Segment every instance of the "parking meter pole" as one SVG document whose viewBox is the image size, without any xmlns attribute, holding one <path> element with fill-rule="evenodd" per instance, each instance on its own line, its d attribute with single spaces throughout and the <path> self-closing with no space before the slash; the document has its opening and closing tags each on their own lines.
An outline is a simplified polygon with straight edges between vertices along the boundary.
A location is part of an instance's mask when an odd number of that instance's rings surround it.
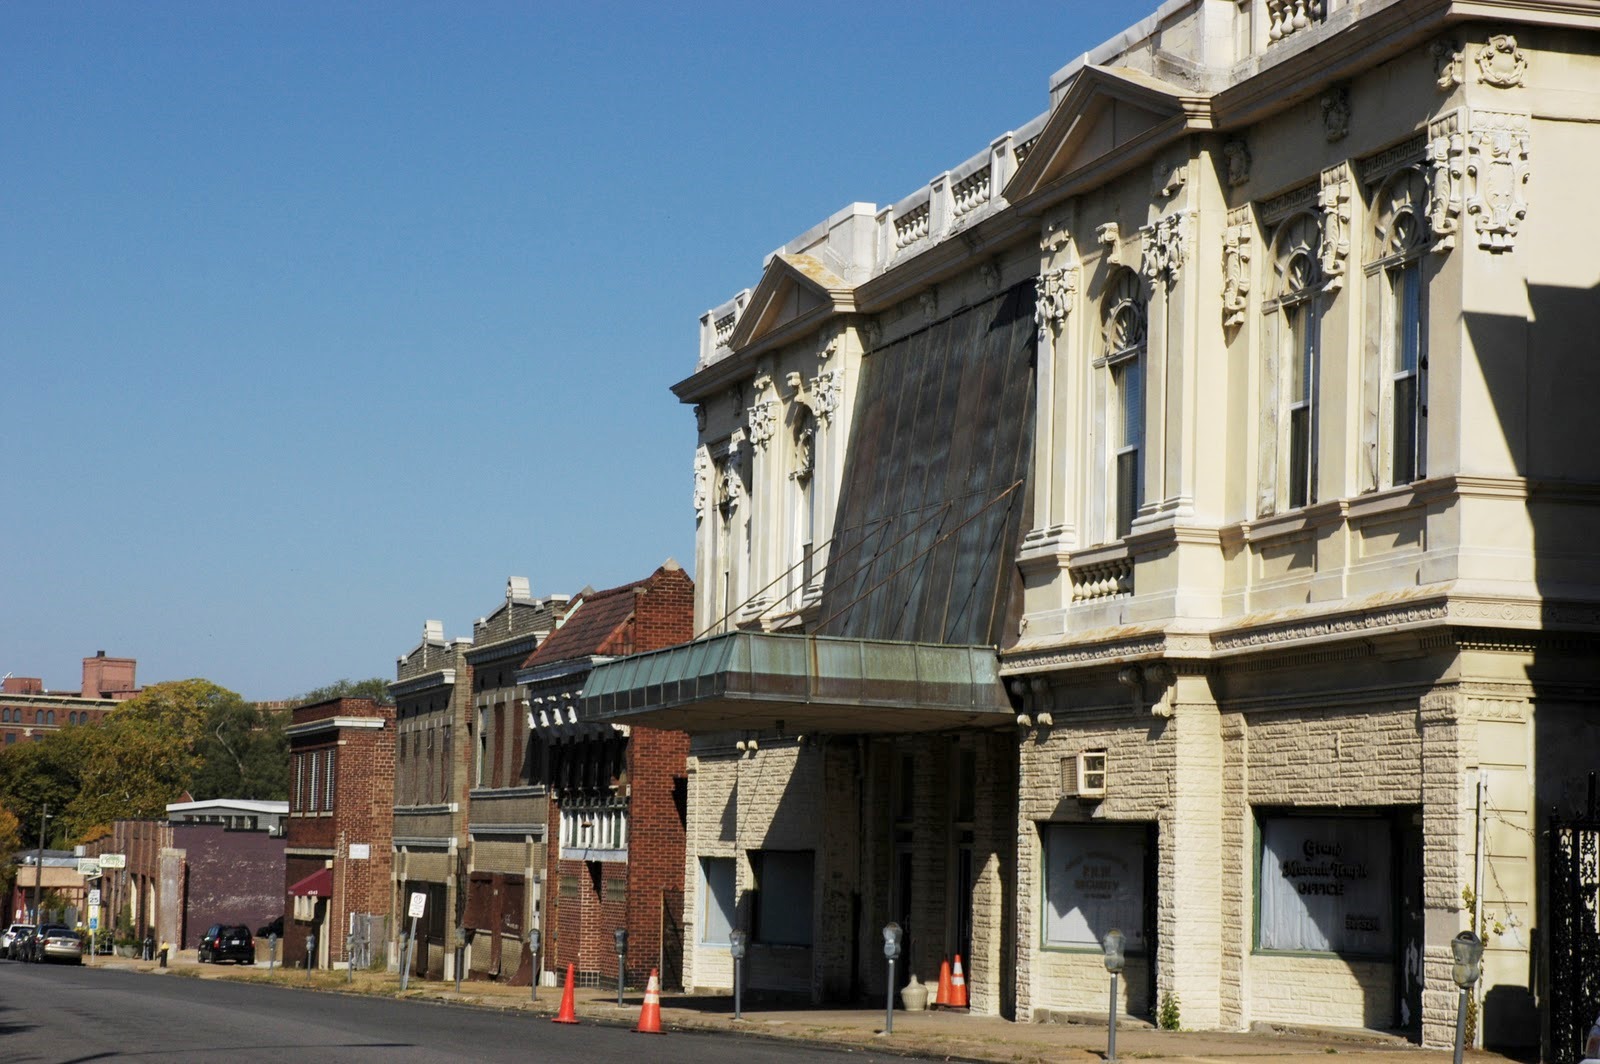
<svg viewBox="0 0 1600 1064">
<path fill-rule="evenodd" d="M 309 984 L 311 977 L 311 972 L 313 965 L 313 960 L 317 946 L 317 936 L 314 930 L 307 935 L 305 968 L 306 970 L 306 979 Z"/>
<path fill-rule="evenodd" d="M 408 985 L 409 973 L 412 962 L 414 951 L 418 918 L 414 916 L 411 919 L 411 925 L 408 940 L 403 951 L 404 963 L 401 970 L 401 990 L 405 991 Z"/>
<path fill-rule="evenodd" d="M 889 957 L 887 966 L 888 976 L 887 984 L 886 1003 L 885 1034 L 892 1034 L 895 976 L 895 958 Z"/>
<path fill-rule="evenodd" d="M 274 934 L 268 934 L 269 946 L 269 972 L 273 970 L 276 958 L 277 936 Z"/>
<path fill-rule="evenodd" d="M 532 928 L 529 933 L 529 939 L 531 962 L 531 1001 L 537 1002 L 537 992 L 542 973 L 541 968 L 541 940 L 542 936 L 540 928 Z"/>
<path fill-rule="evenodd" d="M 1117 1061 L 1116 1050 L 1118 973 L 1112 972 L 1111 977 L 1108 1032 L 1108 1047 L 1106 1059 L 1109 1063 Z"/>
<path fill-rule="evenodd" d="M 734 958 L 734 1020 L 742 1020 L 742 958 Z"/>
<path fill-rule="evenodd" d="M 354 961 L 354 934 L 346 936 L 347 983 L 353 983 Z"/>
</svg>

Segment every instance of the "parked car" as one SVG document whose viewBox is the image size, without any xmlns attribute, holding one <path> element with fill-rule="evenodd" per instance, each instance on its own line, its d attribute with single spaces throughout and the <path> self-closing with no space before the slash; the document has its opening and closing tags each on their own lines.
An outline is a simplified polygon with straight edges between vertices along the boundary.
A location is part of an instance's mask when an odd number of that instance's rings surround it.
<svg viewBox="0 0 1600 1064">
<path fill-rule="evenodd" d="M 249 929 L 243 925 L 212 925 L 201 938 L 198 949 L 198 959 L 200 963 L 220 963 L 224 960 L 232 960 L 242 964 L 255 964 L 255 944 Z"/>
<path fill-rule="evenodd" d="M 1584 1058 L 1579 1064 L 1600 1064 L 1600 1016 L 1597 1016 L 1594 1024 L 1591 1028 L 1585 1040 Z"/>
<path fill-rule="evenodd" d="M 24 929 L 18 931 L 6 948 L 5 955 L 9 960 L 25 961 L 31 958 L 31 943 L 38 930 L 34 926 L 29 926 Z"/>
<path fill-rule="evenodd" d="M 10 958 L 11 954 L 12 943 L 19 937 L 33 930 L 34 925 L 25 923 L 12 923 L 0 937 L 0 954 Z"/>
<path fill-rule="evenodd" d="M 61 925 L 44 925 L 36 929 L 28 938 L 25 943 L 25 959 L 37 963 L 45 960 L 44 945 L 47 939 L 64 933 L 76 936 L 72 929 Z M 81 940 L 79 944 L 81 958 Z"/>
<path fill-rule="evenodd" d="M 83 941 L 76 931 L 65 927 L 47 927 L 39 938 L 36 959 L 42 962 L 53 961 L 83 964 Z"/>
</svg>

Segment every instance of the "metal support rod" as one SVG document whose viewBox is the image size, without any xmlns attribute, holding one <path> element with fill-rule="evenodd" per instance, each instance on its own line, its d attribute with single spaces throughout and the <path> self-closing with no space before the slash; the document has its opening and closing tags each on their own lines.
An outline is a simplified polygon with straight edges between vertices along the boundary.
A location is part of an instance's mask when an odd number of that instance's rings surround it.
<svg viewBox="0 0 1600 1064">
<path fill-rule="evenodd" d="M 733 963 L 734 967 L 734 1020 L 742 1020 L 742 958 L 735 958 Z"/>
<path fill-rule="evenodd" d="M 539 955 L 542 949 L 531 949 L 531 967 L 532 977 L 530 981 L 531 989 L 531 1001 L 536 1002 L 538 986 L 541 978 L 541 960 Z"/>
<path fill-rule="evenodd" d="M 618 954 L 618 961 L 617 992 L 617 1007 L 622 1008 L 624 1004 L 623 997 L 625 977 L 625 954 Z"/>
<path fill-rule="evenodd" d="M 885 1034 L 892 1034 L 893 1018 L 893 1000 L 895 981 L 895 962 L 892 957 L 888 959 L 887 972 L 886 1003 Z"/>
<path fill-rule="evenodd" d="M 1106 1060 L 1111 1063 L 1117 1061 L 1116 1050 L 1118 987 L 1118 974 L 1112 972 L 1108 1024 L 1108 1046 Z"/>
<path fill-rule="evenodd" d="M 455 952 L 455 991 L 459 994 L 461 990 L 462 976 L 462 971 L 464 956 L 464 947 L 458 946 Z"/>
<path fill-rule="evenodd" d="M 354 934 L 347 935 L 346 942 L 347 984 L 353 983 L 354 961 Z"/>
<path fill-rule="evenodd" d="M 42 899 L 42 859 L 45 841 L 46 825 L 50 816 L 47 802 L 42 805 L 39 838 L 36 856 L 36 872 L 33 903 L 33 921 L 36 927 L 42 926 L 43 922 L 39 918 Z"/>
<path fill-rule="evenodd" d="M 401 992 L 405 991 L 408 985 L 409 973 L 414 954 L 416 934 L 417 918 L 412 916 L 410 934 L 403 948 L 402 953 L 404 962 L 401 969 Z"/>
<path fill-rule="evenodd" d="M 1460 991 L 1458 1006 L 1458 1013 L 1453 1058 L 1453 1064 L 1463 1064 L 1464 1047 L 1469 989 L 1463 986 Z"/>
</svg>

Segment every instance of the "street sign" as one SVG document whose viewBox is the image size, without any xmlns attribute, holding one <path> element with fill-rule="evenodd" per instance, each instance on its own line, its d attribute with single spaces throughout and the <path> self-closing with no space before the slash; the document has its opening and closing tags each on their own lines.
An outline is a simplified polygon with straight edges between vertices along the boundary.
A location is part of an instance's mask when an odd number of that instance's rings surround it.
<svg viewBox="0 0 1600 1064">
<path fill-rule="evenodd" d="M 99 923 L 97 914 L 90 917 L 88 926 L 90 931 L 98 930 Z"/>
<path fill-rule="evenodd" d="M 370 844 L 362 843 L 350 843 L 348 855 L 351 860 L 363 860 L 370 859 L 371 851 Z"/>
<path fill-rule="evenodd" d="M 77 862 L 77 870 L 79 875 L 88 878 L 95 878 L 101 875 L 100 865 L 97 859 L 91 858 L 79 858 Z"/>
<path fill-rule="evenodd" d="M 119 853 L 102 853 L 98 859 L 101 869 L 123 869 L 126 865 L 126 855 Z"/>
<path fill-rule="evenodd" d="M 101 891 L 98 889 L 93 889 L 88 892 L 88 899 L 87 903 L 89 907 L 94 908 L 98 907 L 101 903 Z"/>
<path fill-rule="evenodd" d="M 414 892 L 410 895 L 409 902 L 408 916 L 413 919 L 420 918 L 424 913 L 426 902 L 426 892 Z"/>
</svg>

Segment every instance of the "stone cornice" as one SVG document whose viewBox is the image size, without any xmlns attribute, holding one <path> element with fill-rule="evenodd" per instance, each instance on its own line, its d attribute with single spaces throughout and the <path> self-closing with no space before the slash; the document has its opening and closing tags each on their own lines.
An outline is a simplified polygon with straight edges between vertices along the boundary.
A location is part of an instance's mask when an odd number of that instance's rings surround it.
<svg viewBox="0 0 1600 1064">
<path fill-rule="evenodd" d="M 1025 644 L 1002 654 L 1001 675 L 1014 676 L 1052 670 L 1104 666 L 1158 659 L 1190 659 L 1222 661 L 1264 652 L 1315 648 L 1360 638 L 1367 639 L 1440 627 L 1448 628 L 1456 644 L 1487 649 L 1529 649 L 1549 643 L 1600 634 L 1600 603 L 1543 601 L 1433 592 L 1402 603 L 1370 603 L 1252 623 L 1247 619 L 1219 625 L 1210 631 L 1100 630 L 1047 645 Z"/>
<path fill-rule="evenodd" d="M 422 693 L 436 688 L 453 686 L 456 679 L 455 670 L 451 668 L 438 670 L 409 679 L 398 681 L 388 684 L 390 695 L 397 699 Z"/>
<path fill-rule="evenodd" d="M 382 730 L 386 725 L 386 719 L 379 717 L 332 717 L 290 726 L 284 730 L 289 738 L 298 738 L 325 732 L 344 729 L 359 730 Z"/>
</svg>

